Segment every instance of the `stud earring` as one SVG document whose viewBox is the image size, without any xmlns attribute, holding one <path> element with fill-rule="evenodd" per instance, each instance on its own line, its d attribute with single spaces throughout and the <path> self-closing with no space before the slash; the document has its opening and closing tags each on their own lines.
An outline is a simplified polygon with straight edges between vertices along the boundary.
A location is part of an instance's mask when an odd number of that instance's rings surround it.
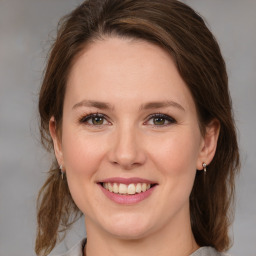
<svg viewBox="0 0 256 256">
<path fill-rule="evenodd" d="M 62 181 L 64 176 L 63 166 L 61 164 L 59 168 L 61 171 L 61 175 Z"/>
<path fill-rule="evenodd" d="M 207 171 L 206 168 L 207 166 L 205 162 L 202 163 L 202 164 L 205 175 Z"/>
</svg>

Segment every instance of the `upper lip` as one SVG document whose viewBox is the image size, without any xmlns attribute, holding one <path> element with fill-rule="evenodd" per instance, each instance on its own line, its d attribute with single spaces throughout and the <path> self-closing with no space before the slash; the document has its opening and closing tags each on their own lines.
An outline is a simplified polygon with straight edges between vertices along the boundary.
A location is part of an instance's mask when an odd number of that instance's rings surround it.
<svg viewBox="0 0 256 256">
<path fill-rule="evenodd" d="M 99 181 L 99 183 L 119 183 L 126 184 L 126 185 L 134 183 L 135 184 L 140 183 L 155 184 L 157 183 L 151 180 L 146 179 L 137 177 L 126 178 L 120 177 L 110 177 L 112 178 L 107 178 L 103 180 Z"/>
</svg>

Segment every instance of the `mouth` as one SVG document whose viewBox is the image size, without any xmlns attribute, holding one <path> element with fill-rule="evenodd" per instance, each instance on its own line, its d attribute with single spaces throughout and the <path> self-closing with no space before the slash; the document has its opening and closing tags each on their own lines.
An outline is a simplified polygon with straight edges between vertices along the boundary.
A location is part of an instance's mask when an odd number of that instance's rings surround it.
<svg viewBox="0 0 256 256">
<path fill-rule="evenodd" d="M 112 193 L 122 195 L 132 195 L 144 193 L 152 188 L 158 184 L 154 183 L 141 182 L 133 183 L 127 183 L 129 184 L 114 182 L 100 182 L 99 185 L 100 185 L 106 190 Z"/>
<path fill-rule="evenodd" d="M 97 182 L 102 191 L 108 198 L 117 203 L 126 204 L 132 204 L 137 203 L 149 197 L 153 192 L 157 186 L 159 184 L 154 181 L 137 177 L 126 178 L 120 177 L 111 177 L 113 178 L 108 178 Z"/>
</svg>

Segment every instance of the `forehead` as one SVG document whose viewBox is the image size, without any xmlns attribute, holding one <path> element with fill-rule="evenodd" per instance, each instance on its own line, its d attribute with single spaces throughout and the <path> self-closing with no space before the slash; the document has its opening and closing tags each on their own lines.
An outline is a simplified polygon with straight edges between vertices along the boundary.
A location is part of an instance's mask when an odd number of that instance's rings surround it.
<svg viewBox="0 0 256 256">
<path fill-rule="evenodd" d="M 79 100 L 83 97 L 97 97 L 98 100 L 106 101 L 119 99 L 126 100 L 134 100 L 138 98 L 142 101 L 167 100 L 174 98 L 182 102 L 188 108 L 193 102 L 192 97 L 185 83 L 181 77 L 170 55 L 164 50 L 158 46 L 145 41 L 119 38 L 107 38 L 93 42 L 85 48 L 75 60 L 68 79 L 66 94 L 72 94 L 73 100 Z"/>
</svg>

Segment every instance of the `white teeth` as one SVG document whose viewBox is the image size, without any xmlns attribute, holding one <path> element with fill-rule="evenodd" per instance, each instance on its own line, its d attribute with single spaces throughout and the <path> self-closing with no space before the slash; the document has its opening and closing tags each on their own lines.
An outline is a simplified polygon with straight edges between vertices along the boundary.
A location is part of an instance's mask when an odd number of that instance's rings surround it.
<svg viewBox="0 0 256 256">
<path fill-rule="evenodd" d="M 108 183 L 108 190 L 111 192 L 113 192 L 113 187 L 111 183 Z"/>
<path fill-rule="evenodd" d="M 117 183 L 114 183 L 113 186 L 113 191 L 114 193 L 118 193 L 119 191 L 119 189 Z"/>
<path fill-rule="evenodd" d="M 127 193 L 131 195 L 134 194 L 135 194 L 136 191 L 135 186 L 134 184 L 129 184 L 127 189 Z"/>
<path fill-rule="evenodd" d="M 138 183 L 136 186 L 136 193 L 141 193 L 142 189 L 141 191 L 141 183 Z"/>
<path fill-rule="evenodd" d="M 133 194 L 144 192 L 151 188 L 151 185 L 146 183 L 138 183 L 136 184 L 132 183 L 128 185 L 120 183 L 120 184 L 115 183 L 111 183 L 107 182 L 109 183 L 103 183 L 103 187 L 107 190 L 114 193 L 119 194 L 125 195 L 126 194 L 131 195 L 135 195 Z"/>
<path fill-rule="evenodd" d="M 148 184 L 144 183 L 142 185 L 142 192 L 145 192 L 147 189 L 147 185 Z"/>
<path fill-rule="evenodd" d="M 124 184 L 119 184 L 119 194 L 127 194 L 127 186 Z"/>
</svg>

